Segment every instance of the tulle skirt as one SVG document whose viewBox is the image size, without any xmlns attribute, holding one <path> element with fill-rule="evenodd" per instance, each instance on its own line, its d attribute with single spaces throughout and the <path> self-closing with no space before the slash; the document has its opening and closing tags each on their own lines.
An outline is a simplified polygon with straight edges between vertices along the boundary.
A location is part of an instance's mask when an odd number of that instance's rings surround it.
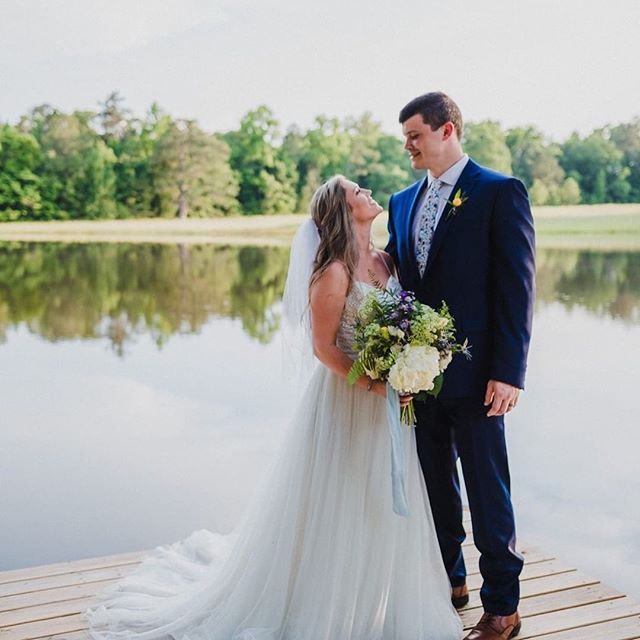
<svg viewBox="0 0 640 640">
<path fill-rule="evenodd" d="M 301 400 L 272 473 L 235 533 L 225 536 L 202 530 L 173 545 L 158 548 L 145 558 L 137 570 L 100 596 L 98 603 L 86 612 L 92 638 L 101 640 L 460 640 L 463 625 L 451 604 L 449 583 L 442 563 L 424 482 L 417 457 L 414 432 L 410 427 L 404 433 L 406 487 L 410 517 L 400 517 L 392 511 L 390 468 L 391 451 L 384 399 L 351 386 L 324 367 L 318 365 Z"/>
</svg>

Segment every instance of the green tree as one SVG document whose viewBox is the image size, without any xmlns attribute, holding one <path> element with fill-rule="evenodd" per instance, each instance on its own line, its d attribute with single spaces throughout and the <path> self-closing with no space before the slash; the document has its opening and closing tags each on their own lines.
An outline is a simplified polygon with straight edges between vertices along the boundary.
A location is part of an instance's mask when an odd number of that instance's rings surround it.
<svg viewBox="0 0 640 640">
<path fill-rule="evenodd" d="M 125 99 L 116 90 L 108 95 L 104 102 L 100 103 L 100 110 L 96 116 L 96 118 L 102 131 L 103 138 L 108 143 L 115 140 L 121 140 L 127 130 L 128 120 L 130 116 L 130 111 L 121 106 Z"/>
<path fill-rule="evenodd" d="M 159 215 L 161 202 L 156 183 L 162 186 L 162 175 L 155 176 L 152 161 L 158 142 L 171 126 L 171 118 L 154 103 L 144 119 L 133 118 L 126 121 L 126 125 L 120 137 L 111 137 L 108 142 L 117 157 L 114 169 L 116 176 L 116 198 L 122 216 L 140 216 Z"/>
<path fill-rule="evenodd" d="M 543 181 L 538 179 L 534 181 L 529 190 L 529 196 L 533 205 L 542 206 L 549 204 L 550 196 L 551 195 L 549 189 Z"/>
<path fill-rule="evenodd" d="M 390 195 L 411 183 L 413 176 L 409 158 L 402 145 L 402 141 L 395 136 L 383 134 L 378 137 L 376 146 L 380 156 L 379 169 L 367 176 L 367 186 L 372 189 L 374 197 L 382 206 L 387 207 Z"/>
<path fill-rule="evenodd" d="M 231 148 L 230 164 L 239 177 L 239 199 L 243 212 L 249 214 L 265 214 L 294 213 L 296 208 L 296 187 L 298 180 L 295 166 L 285 161 L 281 149 L 278 145 L 279 140 L 278 123 L 270 110 L 265 106 L 261 106 L 243 116 L 239 130 L 227 133 L 223 138 Z"/>
<path fill-rule="evenodd" d="M 629 122 L 608 128 L 609 139 L 623 155 L 623 164 L 628 170 L 626 180 L 630 186 L 627 196 L 630 201 L 636 202 L 640 202 L 640 116 Z"/>
<path fill-rule="evenodd" d="M 627 180 L 631 170 L 624 166 L 623 160 L 624 154 L 611 141 L 606 138 L 605 131 L 601 129 L 595 131 L 583 139 L 575 132 L 562 146 L 562 153 L 559 161 L 566 173 L 578 182 L 585 202 L 592 204 L 610 201 L 619 202 L 627 200 L 631 192 L 631 186 Z"/>
<path fill-rule="evenodd" d="M 536 180 L 540 182 L 550 191 L 560 187 L 565 179 L 565 173 L 559 163 L 560 148 L 556 145 L 547 143 L 543 134 L 534 127 L 516 127 L 507 131 L 505 140 L 511 152 L 513 174 L 523 180 L 527 187 L 531 188 Z"/>
<path fill-rule="evenodd" d="M 229 165 L 229 147 L 217 137 L 204 132 L 192 121 L 180 120 L 172 123 L 158 141 L 151 161 L 160 203 L 160 215 L 176 216 L 184 220 L 188 215 L 200 217 L 230 214 L 238 210 L 236 197 L 238 190 L 236 178 Z"/>
<path fill-rule="evenodd" d="M 285 137 L 282 147 L 288 157 L 294 158 L 298 169 L 298 210 L 306 210 L 312 195 L 321 183 L 333 175 L 340 173 L 372 190 L 379 202 L 386 206 L 389 195 L 407 185 L 411 179 L 410 163 L 398 138 L 382 133 L 380 124 L 372 119 L 371 114 L 366 113 L 358 118 L 348 118 L 342 121 L 336 118 L 317 116 L 312 127 L 303 134 L 296 128 L 290 129 Z"/>
<path fill-rule="evenodd" d="M 463 144 L 466 152 L 478 162 L 483 165 L 500 172 L 508 174 L 512 173 L 511 154 L 510 149 L 506 142 L 505 135 L 497 121 L 486 120 L 478 123 L 467 123 L 463 136 Z"/>
<path fill-rule="evenodd" d="M 41 162 L 36 172 L 41 178 L 43 202 L 42 207 L 43 218 L 108 218 L 116 215 L 114 165 L 116 161 L 114 153 L 90 126 L 94 114 L 90 112 L 75 112 L 69 115 L 58 112 L 46 104 L 35 109 L 21 120 L 20 128 L 34 136 L 42 149 Z"/>
<path fill-rule="evenodd" d="M 339 119 L 320 115 L 315 118 L 314 124 L 304 135 L 301 146 L 298 167 L 299 176 L 298 203 L 298 210 L 307 210 L 311 197 L 320 184 L 333 175 L 345 172 L 350 151 L 351 141 L 344 129 Z M 290 142 L 285 138 L 285 145 Z"/>
<path fill-rule="evenodd" d="M 573 205 L 581 203 L 581 196 L 580 187 L 577 181 L 572 177 L 567 177 L 560 186 L 554 204 L 560 204 Z"/>
<path fill-rule="evenodd" d="M 42 205 L 40 190 L 40 179 L 35 172 L 40 162 L 40 148 L 37 141 L 32 135 L 24 133 L 9 125 L 0 125 L 0 221 L 7 221 L 23 219 L 38 219 Z"/>
</svg>

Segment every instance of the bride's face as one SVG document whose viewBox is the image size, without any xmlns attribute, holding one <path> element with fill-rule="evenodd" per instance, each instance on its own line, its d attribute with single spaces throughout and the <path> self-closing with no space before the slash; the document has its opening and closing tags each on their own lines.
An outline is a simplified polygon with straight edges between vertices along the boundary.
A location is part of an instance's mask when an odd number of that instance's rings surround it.
<svg viewBox="0 0 640 640">
<path fill-rule="evenodd" d="M 355 222 L 364 222 L 373 220 L 383 209 L 371 196 L 371 191 L 360 187 L 357 183 L 345 179 L 342 184 L 346 192 L 346 198 Z"/>
</svg>

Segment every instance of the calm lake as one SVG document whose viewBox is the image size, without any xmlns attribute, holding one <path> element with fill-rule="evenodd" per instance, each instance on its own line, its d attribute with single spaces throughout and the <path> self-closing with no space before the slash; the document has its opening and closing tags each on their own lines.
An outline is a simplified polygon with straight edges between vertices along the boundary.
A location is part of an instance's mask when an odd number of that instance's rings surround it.
<svg viewBox="0 0 640 640">
<path fill-rule="evenodd" d="M 142 549 L 178 540 L 199 527 L 226 532 L 233 528 L 265 475 L 289 425 L 297 389 L 283 375 L 278 314 L 288 260 L 288 249 L 202 245 L 58 244 L 0 243 L 0 388 L 2 405 L 0 439 L 0 570 Z M 538 296 L 527 389 L 508 423 L 513 488 L 520 538 L 640 599 L 640 420 L 638 416 L 640 366 L 640 252 L 541 250 L 538 256 Z"/>
</svg>

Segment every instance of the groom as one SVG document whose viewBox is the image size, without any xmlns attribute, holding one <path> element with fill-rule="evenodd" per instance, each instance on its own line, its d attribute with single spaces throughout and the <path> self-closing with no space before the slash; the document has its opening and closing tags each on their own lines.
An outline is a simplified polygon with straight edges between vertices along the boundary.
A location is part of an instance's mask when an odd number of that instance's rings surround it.
<svg viewBox="0 0 640 640">
<path fill-rule="evenodd" d="M 418 452 L 425 477 L 442 556 L 451 581 L 453 603 L 458 609 L 467 603 L 466 571 L 461 546 L 465 536 L 462 520 L 462 506 L 456 460 L 460 458 L 470 507 L 475 544 L 479 550 L 483 585 L 480 593 L 485 613 L 465 640 L 506 640 L 519 634 L 519 578 L 524 558 L 515 550 L 516 539 L 504 429 L 504 415 L 516 407 L 524 382 L 531 327 L 534 292 L 534 230 L 526 189 L 519 180 L 484 168 L 464 154 L 461 145 L 463 122 L 460 110 L 451 97 L 436 91 L 411 100 L 401 111 L 399 117 L 413 169 L 427 169 L 430 175 L 392 196 L 389 203 L 389 242 L 386 248 L 398 266 L 403 288 L 414 291 L 420 301 L 436 308 L 445 300 L 456 322 L 458 342 L 469 340 L 471 360 L 456 355 L 447 370 L 439 397 L 416 403 Z"/>
</svg>

